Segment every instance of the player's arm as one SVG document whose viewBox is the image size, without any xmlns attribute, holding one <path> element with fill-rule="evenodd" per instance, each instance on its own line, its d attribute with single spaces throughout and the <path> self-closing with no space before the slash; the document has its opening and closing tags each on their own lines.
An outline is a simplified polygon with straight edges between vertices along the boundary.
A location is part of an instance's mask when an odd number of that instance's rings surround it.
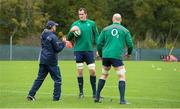
<svg viewBox="0 0 180 109">
<path fill-rule="evenodd" d="M 94 38 L 95 41 L 96 46 L 97 45 L 99 33 L 95 22 L 94 21 L 93 28 L 93 33 L 95 40 Z"/>
<path fill-rule="evenodd" d="M 66 37 L 68 41 L 69 41 L 73 40 L 74 36 L 73 31 L 71 28 L 76 24 L 73 23 L 70 28 L 68 33 Z"/>
<path fill-rule="evenodd" d="M 74 35 L 73 33 L 69 31 L 67 37 L 66 37 L 68 41 L 71 41 L 73 39 Z"/>
<path fill-rule="evenodd" d="M 133 48 L 133 43 L 131 35 L 129 31 L 128 31 L 126 35 L 126 43 L 128 50 L 127 55 L 131 56 L 130 55 L 132 54 Z"/>
<path fill-rule="evenodd" d="M 53 36 L 51 42 L 55 51 L 55 52 L 59 52 L 62 51 L 65 46 L 65 40 L 61 41 L 60 42 L 56 36 Z"/>
<path fill-rule="evenodd" d="M 104 45 L 104 32 L 102 31 L 99 36 L 97 42 L 97 50 L 100 57 L 102 57 L 102 49 Z"/>
</svg>

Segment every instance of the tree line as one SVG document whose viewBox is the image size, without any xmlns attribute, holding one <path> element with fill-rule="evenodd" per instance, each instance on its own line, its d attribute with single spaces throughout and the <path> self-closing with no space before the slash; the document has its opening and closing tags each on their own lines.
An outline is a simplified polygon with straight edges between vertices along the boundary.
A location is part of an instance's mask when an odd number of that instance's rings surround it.
<svg viewBox="0 0 180 109">
<path fill-rule="evenodd" d="M 173 46 L 175 45 L 175 41 L 177 38 L 176 46 L 179 47 L 180 45 L 177 44 L 180 40 L 178 37 L 180 33 L 180 0 L 102 0 L 41 0 L 0 0 L 0 44 L 8 44 L 11 36 L 13 39 L 13 44 L 35 44 L 39 43 L 39 36 L 45 25 L 48 20 L 53 20 L 59 23 L 60 27 L 58 28 L 58 32 L 61 31 L 66 35 L 72 22 L 78 19 L 78 14 L 77 12 L 80 7 L 86 8 L 88 12 L 88 18 L 96 21 L 97 26 L 100 32 L 104 27 L 112 23 L 111 19 L 114 13 L 120 13 L 123 19 L 122 24 L 128 29 L 129 29 L 133 37 L 136 47 L 152 48 Z M 29 41 L 30 38 L 33 41 Z"/>
</svg>

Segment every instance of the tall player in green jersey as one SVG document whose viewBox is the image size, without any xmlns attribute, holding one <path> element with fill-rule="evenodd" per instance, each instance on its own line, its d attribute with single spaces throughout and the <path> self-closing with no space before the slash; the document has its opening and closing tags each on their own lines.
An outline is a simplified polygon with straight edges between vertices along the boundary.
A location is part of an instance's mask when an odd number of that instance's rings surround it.
<svg viewBox="0 0 180 109">
<path fill-rule="evenodd" d="M 113 24 L 104 28 L 101 33 L 98 39 L 97 49 L 99 54 L 102 59 L 103 68 L 102 69 L 102 74 L 100 78 L 98 83 L 98 87 L 95 99 L 95 102 L 101 102 L 100 99 L 100 93 L 103 87 L 108 76 L 108 71 L 110 70 L 111 66 L 113 66 L 118 75 L 119 79 L 118 86 L 120 94 L 120 104 L 127 104 L 127 103 L 124 97 L 125 95 L 125 72 L 126 72 L 122 59 L 123 59 L 124 49 L 126 45 L 128 49 L 128 51 L 126 55 L 128 58 L 131 54 L 133 49 L 133 44 L 131 36 L 129 31 L 119 23 L 121 23 L 121 15 L 117 13 L 115 14 L 114 14 L 112 19 L 113 23 Z"/>
<path fill-rule="evenodd" d="M 96 91 L 96 77 L 95 64 L 95 60 L 93 44 L 96 44 L 97 42 L 97 38 L 99 34 L 96 26 L 95 22 L 89 19 L 87 19 L 87 12 L 85 8 L 80 8 L 78 11 L 79 16 L 79 20 L 75 21 L 71 26 L 71 28 L 67 36 L 67 40 L 69 40 L 70 41 L 75 39 L 74 51 L 77 68 L 78 73 L 77 77 L 79 88 L 79 98 L 83 98 L 84 97 L 83 86 L 84 82 L 83 77 L 83 64 L 85 61 L 88 66 L 89 71 L 90 75 L 90 81 L 92 89 L 93 94 L 93 98 L 95 97 Z M 74 34 L 73 34 L 76 30 L 80 29 L 80 34 L 81 35 L 77 36 Z M 76 28 L 73 27 L 77 26 L 76 27 Z"/>
</svg>

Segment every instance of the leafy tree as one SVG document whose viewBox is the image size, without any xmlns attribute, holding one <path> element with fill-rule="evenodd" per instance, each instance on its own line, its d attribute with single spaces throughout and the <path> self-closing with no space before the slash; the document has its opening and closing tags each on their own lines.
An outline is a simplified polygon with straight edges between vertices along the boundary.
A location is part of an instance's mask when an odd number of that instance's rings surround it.
<svg viewBox="0 0 180 109">
<path fill-rule="evenodd" d="M 107 25 L 106 15 L 105 17 L 104 15 L 106 11 L 102 6 L 108 7 L 108 5 L 106 1 L 96 0 L 54 0 L 52 3 L 52 0 L 44 0 L 44 6 L 43 10 L 51 16 L 50 19 L 54 20 L 61 24 L 61 27 L 63 28 L 59 28 L 59 31 L 64 31 L 62 32 L 67 33 L 70 26 L 74 21 L 79 19 L 78 16 L 78 9 L 81 7 L 83 7 L 87 9 L 88 13 L 88 18 L 95 20 L 97 24 L 100 29 L 106 25 Z"/>
<path fill-rule="evenodd" d="M 180 14 L 180 10 L 179 5 L 180 7 L 180 1 L 176 0 L 136 0 L 135 4 L 134 5 L 134 11 L 136 15 L 136 17 L 139 23 L 139 27 L 143 27 L 142 30 L 146 30 L 145 31 L 143 35 L 144 38 L 147 37 L 146 34 L 147 32 L 151 32 L 151 36 L 148 36 L 154 39 L 152 40 L 156 40 L 164 43 L 158 43 L 160 44 L 158 45 L 163 47 L 166 43 L 168 39 L 173 40 L 178 32 L 179 31 L 178 29 L 180 24 L 180 20 L 179 18 Z"/>
<path fill-rule="evenodd" d="M 42 2 L 39 0 L 1 0 L 0 3 L 1 7 L 0 16 L 0 27 L 1 25 L 0 32 L 0 42 L 3 43 L 8 43 L 10 38 L 10 36 L 14 35 L 15 36 L 14 39 L 16 40 L 23 37 L 28 37 L 33 34 L 37 34 L 40 29 L 41 29 L 43 24 L 47 17 L 47 15 L 42 14 L 39 5 Z"/>
<path fill-rule="evenodd" d="M 86 8 L 88 12 L 88 18 L 96 21 L 97 26 L 99 29 L 99 31 L 106 26 L 112 23 L 111 19 L 114 13 L 121 13 L 123 20 L 122 24 L 131 31 L 133 38 L 137 44 L 140 41 L 145 43 L 150 42 L 151 47 L 155 47 L 151 45 L 153 44 L 156 46 L 163 47 L 168 45 L 172 45 L 172 44 L 180 32 L 180 0 L 103 0 L 105 1 L 99 0 L 1 0 L 0 3 L 0 36 L 0 43 L 9 43 L 9 38 L 14 35 L 13 39 L 18 43 L 23 43 L 18 40 L 26 38 L 23 42 L 27 43 L 25 40 L 29 41 L 30 37 L 39 37 L 40 33 L 46 24 L 47 20 L 54 20 L 60 24 L 60 28 L 58 28 L 58 31 L 62 31 L 66 35 L 70 26 L 75 20 L 79 19 L 77 12 L 80 7 Z M 37 38 L 31 38 L 36 40 Z M 31 42 L 37 42 L 36 41 Z"/>
</svg>

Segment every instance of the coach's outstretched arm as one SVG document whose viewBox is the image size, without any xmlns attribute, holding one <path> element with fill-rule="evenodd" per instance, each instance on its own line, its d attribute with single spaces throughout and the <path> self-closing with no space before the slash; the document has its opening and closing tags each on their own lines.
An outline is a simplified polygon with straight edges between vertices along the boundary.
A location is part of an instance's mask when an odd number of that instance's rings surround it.
<svg viewBox="0 0 180 109">
<path fill-rule="evenodd" d="M 58 52 L 62 51 L 65 46 L 65 41 L 59 41 L 57 37 L 53 35 L 52 41 L 51 42 L 55 51 L 58 53 Z"/>
</svg>

